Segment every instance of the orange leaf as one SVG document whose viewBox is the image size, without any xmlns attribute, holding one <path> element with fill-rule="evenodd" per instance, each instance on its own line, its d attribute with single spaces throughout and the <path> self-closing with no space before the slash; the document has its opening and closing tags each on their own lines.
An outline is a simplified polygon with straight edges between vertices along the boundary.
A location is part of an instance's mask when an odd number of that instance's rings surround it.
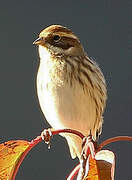
<svg viewBox="0 0 132 180">
<path fill-rule="evenodd" d="M 115 157 L 113 152 L 107 150 L 103 150 L 96 153 L 95 158 L 95 159 L 90 158 L 89 163 L 89 171 L 88 176 L 83 180 L 114 180 L 114 173 L 115 161 Z"/>
<path fill-rule="evenodd" d="M 97 167 L 96 160 L 91 158 L 91 157 L 90 155 L 89 162 L 89 171 L 88 176 L 83 180 L 99 180 L 98 171 Z"/>
<path fill-rule="evenodd" d="M 9 141 L 2 144 L 0 144 L 0 180 L 11 180 L 18 161 L 22 155 L 25 150 L 29 147 L 30 143 L 28 141 L 20 140 L 16 140 L 14 141 Z"/>
</svg>

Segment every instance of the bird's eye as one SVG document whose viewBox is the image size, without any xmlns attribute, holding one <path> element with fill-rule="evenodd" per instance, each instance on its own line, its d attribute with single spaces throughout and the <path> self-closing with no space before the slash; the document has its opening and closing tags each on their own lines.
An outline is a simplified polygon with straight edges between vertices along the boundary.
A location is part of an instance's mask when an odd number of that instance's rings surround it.
<svg viewBox="0 0 132 180">
<path fill-rule="evenodd" d="M 54 41 L 57 42 L 62 38 L 58 35 L 55 35 L 53 38 Z"/>
</svg>

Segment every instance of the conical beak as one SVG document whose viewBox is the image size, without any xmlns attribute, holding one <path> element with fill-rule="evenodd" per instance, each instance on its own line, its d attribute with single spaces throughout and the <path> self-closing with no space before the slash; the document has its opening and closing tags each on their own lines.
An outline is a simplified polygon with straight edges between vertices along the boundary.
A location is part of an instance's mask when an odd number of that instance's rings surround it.
<svg viewBox="0 0 132 180">
<path fill-rule="evenodd" d="M 34 41 L 33 44 L 38 45 L 43 43 L 44 41 L 42 37 L 40 37 Z"/>
</svg>

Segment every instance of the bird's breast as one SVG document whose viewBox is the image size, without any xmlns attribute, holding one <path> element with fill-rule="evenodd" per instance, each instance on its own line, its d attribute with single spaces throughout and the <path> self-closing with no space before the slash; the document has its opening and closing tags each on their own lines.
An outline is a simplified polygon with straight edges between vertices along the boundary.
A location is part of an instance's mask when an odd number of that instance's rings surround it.
<svg viewBox="0 0 132 180">
<path fill-rule="evenodd" d="M 63 77 L 57 77 L 53 78 L 49 69 L 45 63 L 47 62 L 43 63 L 40 63 L 40 66 L 38 71 L 37 82 L 37 88 L 38 96 L 41 108 L 47 120 L 52 127 L 57 129 L 62 128 L 70 128 L 79 130 L 86 134 L 87 134 L 89 129 L 94 126 L 93 125 L 95 120 L 95 104 L 90 96 L 90 94 L 84 92 L 83 88 L 76 81 L 74 85 L 70 86 L 67 81 L 65 81 Z"/>
</svg>

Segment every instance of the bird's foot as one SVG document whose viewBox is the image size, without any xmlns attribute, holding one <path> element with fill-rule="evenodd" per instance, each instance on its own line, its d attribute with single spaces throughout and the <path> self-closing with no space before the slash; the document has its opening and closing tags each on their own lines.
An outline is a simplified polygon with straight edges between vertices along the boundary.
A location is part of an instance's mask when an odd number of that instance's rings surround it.
<svg viewBox="0 0 132 180">
<path fill-rule="evenodd" d="M 95 150 L 97 146 L 97 144 L 93 141 L 92 136 L 92 135 L 87 136 L 89 137 L 84 137 L 82 145 L 82 150 L 80 162 L 80 169 L 78 175 L 77 180 L 81 180 L 87 177 L 88 176 L 89 168 L 89 158 L 90 154 L 91 156 L 94 160 L 95 156 Z"/>
<path fill-rule="evenodd" d="M 47 145 L 48 143 L 48 149 L 50 149 L 50 141 L 52 134 L 50 127 L 49 129 L 44 129 L 41 134 L 42 140 L 44 140 Z"/>
<path fill-rule="evenodd" d="M 81 157 L 84 157 L 86 159 L 91 153 L 92 158 L 96 157 L 95 156 L 95 152 L 97 145 L 97 144 L 94 140 L 93 142 L 92 135 L 88 135 L 90 136 L 87 136 L 83 138 L 82 149 Z"/>
</svg>

